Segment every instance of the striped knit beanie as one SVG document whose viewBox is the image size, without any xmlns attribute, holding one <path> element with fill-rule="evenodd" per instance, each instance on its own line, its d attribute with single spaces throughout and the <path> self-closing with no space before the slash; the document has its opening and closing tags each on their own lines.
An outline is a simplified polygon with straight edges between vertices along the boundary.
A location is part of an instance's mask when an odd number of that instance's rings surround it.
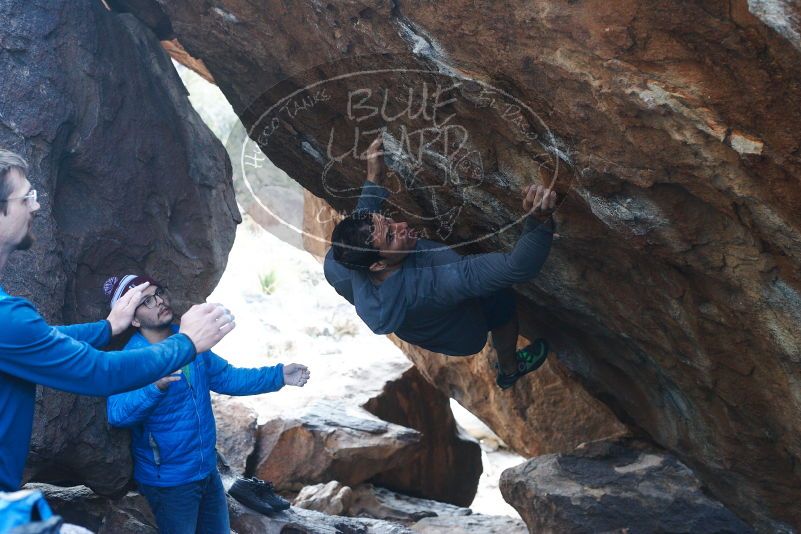
<svg viewBox="0 0 801 534">
<path fill-rule="evenodd" d="M 121 297 L 131 289 L 148 281 L 151 285 L 160 286 L 158 282 L 148 276 L 142 276 L 129 274 L 120 278 L 116 277 L 111 277 L 104 283 L 103 288 L 105 294 L 109 302 L 109 307 L 112 308 Z"/>
</svg>

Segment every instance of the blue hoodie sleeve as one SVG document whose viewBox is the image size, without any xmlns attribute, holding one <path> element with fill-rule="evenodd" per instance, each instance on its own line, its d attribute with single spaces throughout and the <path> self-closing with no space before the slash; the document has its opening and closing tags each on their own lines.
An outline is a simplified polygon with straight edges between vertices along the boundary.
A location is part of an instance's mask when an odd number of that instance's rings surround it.
<svg viewBox="0 0 801 534">
<path fill-rule="evenodd" d="M 115 427 L 130 427 L 144 422 L 166 395 L 168 391 L 161 391 L 154 383 L 142 388 L 129 392 L 111 396 L 107 401 L 107 414 L 109 423 Z"/>
<path fill-rule="evenodd" d="M 62 333 L 78 341 L 85 342 L 96 348 L 100 348 L 109 344 L 112 336 L 111 326 L 108 320 L 105 320 L 92 323 L 58 326 L 53 327 Z"/>
<path fill-rule="evenodd" d="M 218 393 L 236 396 L 252 395 L 280 390 L 284 386 L 283 373 L 283 364 L 269 367 L 253 368 L 240 368 L 234 367 L 221 357 L 210 351 L 205 353 L 210 389 Z"/>
<path fill-rule="evenodd" d="M 384 201 L 389 195 L 389 191 L 385 188 L 373 182 L 366 181 L 363 185 L 355 211 L 364 211 L 370 213 L 374 213 L 380 211 Z"/>
<path fill-rule="evenodd" d="M 454 305 L 468 299 L 488 296 L 502 289 L 510 287 L 515 284 L 526 282 L 538 274 L 549 254 L 553 237 L 552 219 L 543 224 L 528 216 L 525 223 L 524 231 L 511 253 L 490 253 L 467 256 L 456 262 L 433 267 L 435 280 L 436 293 L 435 297 L 441 304 Z"/>
<path fill-rule="evenodd" d="M 4 296 L 0 299 L 0 365 L 0 371 L 23 380 L 78 394 L 98 396 L 107 396 L 141 387 L 153 382 L 192 361 L 195 356 L 195 347 L 191 340 L 183 334 L 174 335 L 161 343 L 140 349 L 111 352 L 102 352 L 83 342 L 78 341 L 49 326 L 29 302 L 18 297 Z"/>
</svg>

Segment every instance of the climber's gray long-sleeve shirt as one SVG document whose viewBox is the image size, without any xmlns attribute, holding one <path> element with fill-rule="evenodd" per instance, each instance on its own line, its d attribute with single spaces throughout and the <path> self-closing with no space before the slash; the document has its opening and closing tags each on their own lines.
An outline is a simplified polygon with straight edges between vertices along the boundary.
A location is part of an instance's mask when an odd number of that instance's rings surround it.
<svg viewBox="0 0 801 534">
<path fill-rule="evenodd" d="M 514 284 L 530 280 L 540 271 L 549 253 L 554 231 L 528 216 L 522 234 L 511 253 L 491 253 L 462 256 L 441 243 L 419 239 L 415 249 L 403 262 L 401 267 L 380 284 L 374 283 L 367 272 L 349 269 L 334 260 L 332 249 L 327 253 L 324 264 L 325 277 L 336 291 L 355 306 L 359 317 L 377 334 L 394 333 L 403 340 L 431 351 L 451 355 L 468 355 L 478 353 L 486 344 L 488 328 L 480 300 Z M 365 182 L 356 210 L 377 212 L 388 195 L 387 189 L 370 182 Z"/>
</svg>

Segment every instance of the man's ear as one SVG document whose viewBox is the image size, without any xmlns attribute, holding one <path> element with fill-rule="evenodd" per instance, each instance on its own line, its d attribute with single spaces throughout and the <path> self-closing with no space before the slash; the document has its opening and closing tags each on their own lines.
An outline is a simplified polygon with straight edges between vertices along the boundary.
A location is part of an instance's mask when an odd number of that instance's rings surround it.
<svg viewBox="0 0 801 534">
<path fill-rule="evenodd" d="M 386 269 L 386 263 L 382 260 L 383 261 L 378 261 L 371 264 L 369 268 L 370 272 L 380 272 Z"/>
<path fill-rule="evenodd" d="M 135 318 L 133 318 L 131 322 L 131 326 L 138 328 L 142 325 L 141 324 L 139 320 Z"/>
</svg>

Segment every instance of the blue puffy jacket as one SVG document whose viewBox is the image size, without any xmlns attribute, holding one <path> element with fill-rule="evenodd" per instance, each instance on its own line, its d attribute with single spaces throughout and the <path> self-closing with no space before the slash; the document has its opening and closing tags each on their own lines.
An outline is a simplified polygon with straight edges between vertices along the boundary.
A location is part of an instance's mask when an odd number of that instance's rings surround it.
<svg viewBox="0 0 801 534">
<path fill-rule="evenodd" d="M 250 369 L 234 367 L 211 351 L 199 354 L 194 361 L 183 368 L 181 380 L 174 382 L 163 392 L 153 384 L 134 391 L 108 397 L 107 411 L 110 424 L 117 427 L 130 427 L 132 431 L 132 452 L 134 464 L 134 477 L 139 483 L 161 487 L 172 487 L 203 479 L 216 468 L 216 428 L 211 405 L 210 390 L 229 395 L 249 395 L 277 391 L 283 387 L 283 365 Z M 126 349 L 139 348 L 150 344 L 138 331 L 126 345 Z"/>
</svg>

